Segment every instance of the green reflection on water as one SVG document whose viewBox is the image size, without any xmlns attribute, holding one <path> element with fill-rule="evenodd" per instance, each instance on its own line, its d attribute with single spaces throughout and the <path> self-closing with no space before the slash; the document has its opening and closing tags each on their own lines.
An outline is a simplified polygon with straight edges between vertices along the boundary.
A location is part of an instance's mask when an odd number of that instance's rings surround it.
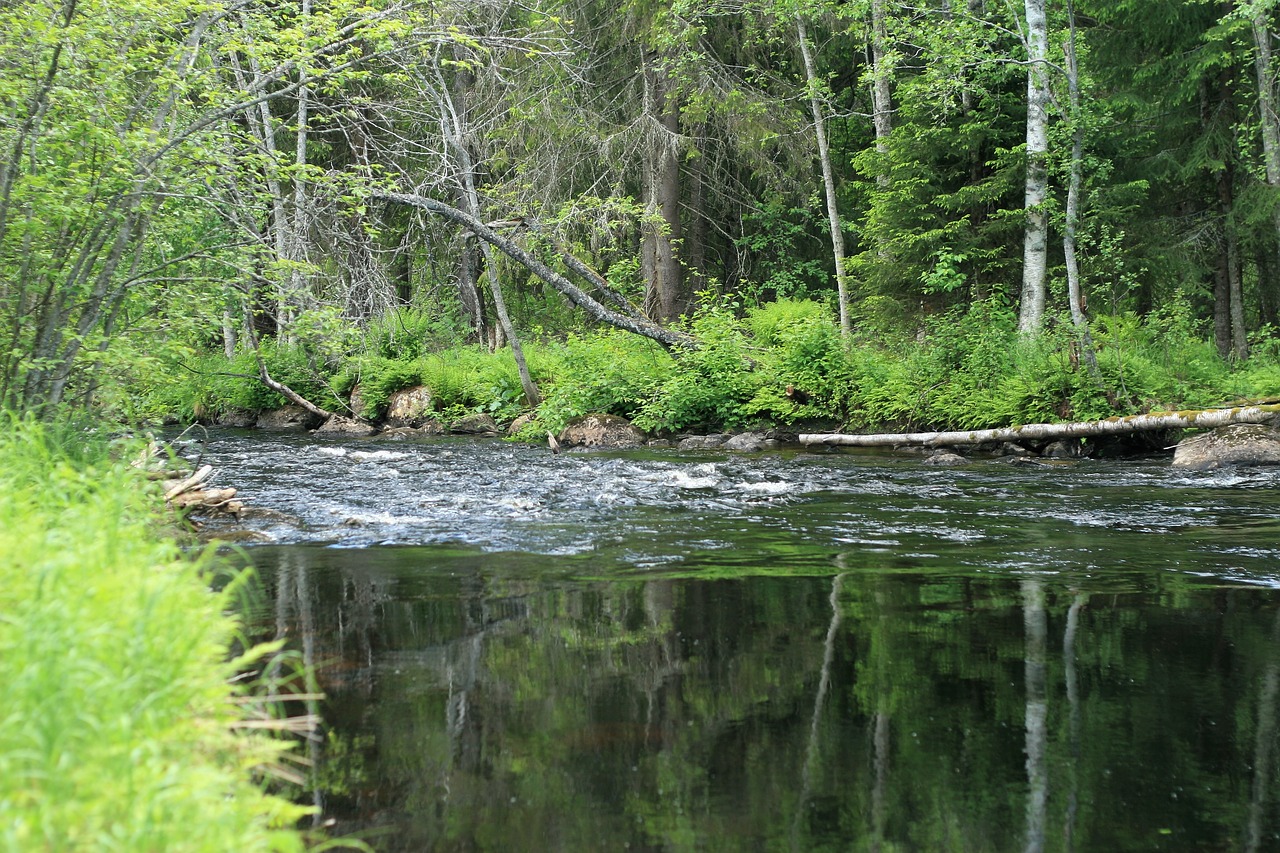
<svg viewBox="0 0 1280 853">
<path fill-rule="evenodd" d="M 1177 555 L 1158 553 L 1151 537 L 1101 551 L 1093 538 L 1064 528 L 1041 534 L 1056 547 L 1106 561 L 1101 567 L 1080 558 L 1053 574 L 1000 570 L 1010 538 L 930 551 L 905 539 L 886 552 L 744 533 L 731 547 L 693 548 L 679 561 L 639 569 L 625 562 L 625 542 L 572 558 L 428 548 L 256 548 L 251 554 L 278 595 L 263 621 L 309 639 L 328 701 L 329 742 L 316 775 L 337 831 L 367 834 L 379 850 L 1201 850 L 1274 849 L 1279 845 L 1274 754 L 1279 611 L 1275 592 L 1153 568 L 1195 565 L 1194 542 L 1224 535 L 1202 527 Z M 795 526 L 824 524 L 820 504 Z"/>
</svg>

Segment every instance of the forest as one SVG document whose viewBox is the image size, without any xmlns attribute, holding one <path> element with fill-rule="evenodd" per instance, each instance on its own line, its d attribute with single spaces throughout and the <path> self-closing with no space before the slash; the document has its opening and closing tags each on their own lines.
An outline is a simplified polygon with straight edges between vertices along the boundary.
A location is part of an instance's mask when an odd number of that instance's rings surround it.
<svg viewBox="0 0 1280 853">
<path fill-rule="evenodd" d="M 1274 392 L 1280 288 L 1280 152 L 1274 4 L 1130 0 L 1102 3 L 889 2 L 481 2 L 113 3 L 67 0 L 7 4 L 0 55 L 0 323 L 0 398 L 8 409 L 39 412 L 85 405 L 131 420 L 168 415 L 194 419 L 282 402 L 279 385 L 327 411 L 341 409 L 352 386 L 391 388 L 434 380 L 440 409 L 532 410 L 550 427 L 583 410 L 613 411 L 659 430 L 815 418 L 850 424 L 909 423 L 941 428 L 1129 412 Z"/>
<path fill-rule="evenodd" d="M 6 0 L 0 10 L 0 683 L 0 840 L 5 849 L 295 849 L 328 842 L 292 829 L 323 810 L 292 801 L 308 765 L 286 749 L 274 661 L 290 656 L 285 629 L 259 643 L 236 599 L 253 581 L 179 547 L 160 483 L 129 463 L 143 449 L 132 427 L 183 422 L 225 423 L 287 404 L 376 423 L 397 391 L 422 387 L 442 428 L 481 413 L 518 438 L 541 441 L 581 414 L 622 415 L 650 437 L 767 427 L 847 432 L 988 429 L 1280 400 L 1280 14 L 1268 0 L 274 0 Z M 640 569 L 688 565 L 689 587 L 659 579 L 548 595 L 541 568 L 506 577 L 514 547 L 501 538 L 493 566 L 470 566 L 457 614 L 518 608 L 554 644 L 659 660 L 678 623 L 696 639 L 706 613 L 726 626 L 759 609 L 760 654 L 735 694 L 710 679 L 675 721 L 634 790 L 660 786 L 671 754 L 745 756 L 725 733 L 768 691 L 784 697 L 790 727 L 773 752 L 793 763 L 816 738 L 830 671 L 847 676 L 831 718 L 861 721 L 836 753 L 843 766 L 859 742 L 890 755 L 890 711 L 902 720 L 893 773 L 856 764 L 875 839 L 896 824 L 940 838 L 952 823 L 917 821 L 915 770 L 935 769 L 968 714 L 1026 731 L 1022 746 L 1002 731 L 994 755 L 1046 814 L 1032 756 L 1044 756 L 1046 588 L 1038 578 L 994 585 L 985 574 L 1063 571 L 1049 587 L 1055 633 L 1082 638 L 1084 687 L 1135 702 L 1132 730 L 1081 726 L 1055 709 L 1055 756 L 1075 750 L 1079 732 L 1100 731 L 1069 792 L 1100 790 L 1097 826 L 1133 833 L 1132 849 L 1151 849 L 1173 830 L 1163 804 L 1139 821 L 1122 797 L 1157 784 L 1112 772 L 1112 745 L 1147 739 L 1169 764 L 1197 768 L 1196 839 L 1262 850 L 1279 680 L 1271 651 L 1280 630 L 1264 594 L 1201 593 L 1202 578 L 1274 589 L 1273 501 L 1232 485 L 1154 502 L 1183 483 L 1098 488 L 1088 476 L 988 508 L 1008 483 L 966 491 L 935 522 L 902 524 L 925 487 L 895 471 L 867 472 L 833 453 L 830 515 L 801 540 L 806 559 L 784 559 L 818 498 L 774 474 L 714 487 L 664 458 L 649 475 L 600 475 L 544 499 L 498 497 L 503 523 L 590 491 L 589 557 L 601 528 L 636 538 L 614 546 L 626 554 L 675 531 L 691 539 Z M 502 735 L 504 785 L 533 753 L 578 759 L 576 696 L 621 696 L 613 669 L 585 688 L 576 668 L 569 687 L 543 686 L 552 723 Z M 558 667 L 566 653 L 494 630 L 486 685 Z M 764 568 L 806 577 L 739 606 L 708 582 Z M 806 801 L 848 795 L 829 778 L 776 798 L 772 758 L 759 764 L 760 803 L 795 802 L 794 840 Z M 450 529 L 413 541 L 451 549 L 460 526 L 449 510 L 485 505 L 484 496 L 434 504 L 416 492 L 402 502 Z M 1111 693 L 1127 634 L 1155 637 L 1152 665 Z M 1010 786 L 983 798 L 981 831 L 1022 826 Z M 618 624 L 622 639 L 603 641 L 573 621 L 580 599 Z M 496 689 L 474 720 L 523 717 L 517 702 Z M 280 600 L 310 605 L 304 572 L 288 562 Z M 1048 667 L 1076 712 L 1075 656 Z M 387 771 L 411 800 L 432 764 Z M 631 800 L 653 839 L 686 832 Z M 542 447 L 499 445 L 529 469 L 553 459 Z M 330 483 L 346 448 L 328 448 L 310 481 Z M 594 491 L 615 481 L 659 484 L 637 499 Z M 941 816 L 972 812 L 948 774 Z M 980 649 L 999 625 L 1002 639 L 957 670 L 950 647 Z M 1214 719 L 1239 728 L 1232 752 L 1204 733 Z M 354 537 L 362 506 L 323 513 Z M 832 804 L 829 823 L 849 834 L 867 827 Z M 785 639 L 804 651 L 808 670 L 775 658 Z M 902 492 L 905 510 L 876 522 L 886 495 Z M 1133 535 L 1124 550 L 1093 552 L 1119 529 Z M 649 725 L 630 730 L 635 753 L 653 747 Z M 397 466 L 435 471 L 414 446 Z M 622 690 L 636 708 L 668 689 Z M 555 773 L 526 787 L 549 804 Z M 437 484 L 467 480 L 451 455 Z M 542 839 L 503 805 L 517 838 Z M 494 775 L 460 763 L 459 786 Z M 440 640 L 471 650 L 485 629 Z M 946 677 L 915 676 L 916 661 L 936 661 Z M 1081 510 L 1076 494 L 1123 502 Z M 686 652 L 690 674 L 710 670 L 700 652 Z M 891 625 L 888 616 L 918 610 L 928 619 Z M 466 483 L 506 481 L 517 464 Z M 309 681 L 291 701 L 320 702 Z M 434 714 L 438 694 L 411 694 Z"/>
</svg>

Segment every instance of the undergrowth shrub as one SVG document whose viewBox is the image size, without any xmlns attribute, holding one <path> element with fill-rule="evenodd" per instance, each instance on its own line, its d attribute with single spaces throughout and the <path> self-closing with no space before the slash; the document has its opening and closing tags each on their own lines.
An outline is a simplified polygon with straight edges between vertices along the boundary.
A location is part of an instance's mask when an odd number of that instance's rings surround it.
<svg viewBox="0 0 1280 853">
<path fill-rule="evenodd" d="M 652 340 L 618 330 L 606 330 L 583 335 L 572 335 L 560 346 L 547 349 L 552 383 L 544 391 L 545 400 L 538 410 L 538 420 L 545 429 L 558 430 L 573 417 L 593 413 L 602 413 L 634 418 L 659 386 L 672 374 L 674 363 L 670 355 Z"/>
<path fill-rule="evenodd" d="M 758 354 L 753 351 L 743 327 L 734 316 L 731 305 L 710 304 L 698 310 L 688 322 L 688 330 L 699 342 L 698 348 L 680 355 L 676 368 L 637 412 L 635 422 L 642 430 L 673 432 L 689 429 L 731 428 L 741 426 L 752 417 L 750 404 L 763 383 L 761 375 L 751 367 Z"/>
<path fill-rule="evenodd" d="M 844 419 L 853 378 L 852 363 L 840 336 L 838 325 L 825 305 L 811 301 L 778 300 L 748 311 L 745 321 L 757 344 L 765 348 L 758 360 L 758 368 L 762 375 L 760 387 L 743 409 L 744 416 L 765 418 L 774 422 L 791 423 L 803 419 Z M 787 388 L 793 389 L 792 397 L 787 395 Z"/>
<path fill-rule="evenodd" d="M 200 361 L 196 369 L 204 376 L 202 406 L 212 415 L 231 410 L 263 411 L 282 407 L 287 401 L 283 396 L 269 389 L 259 380 L 257 359 L 252 351 L 243 350 L 229 361 L 220 355 L 210 356 Z M 307 399 L 327 408 L 336 406 L 339 401 L 327 369 L 315 363 L 304 349 L 279 344 L 274 338 L 261 342 L 260 352 L 272 378 L 286 385 Z"/>
<path fill-rule="evenodd" d="M 349 395 L 358 384 L 361 392 L 361 407 L 354 414 L 361 417 L 376 419 L 384 415 L 391 393 L 423 383 L 421 364 L 415 361 L 397 360 L 373 355 L 351 360 L 334 381 L 334 390 L 341 395 Z"/>
<path fill-rule="evenodd" d="M 413 307 L 398 307 L 371 321 L 365 333 L 364 354 L 399 361 L 411 361 L 449 346 L 454 342 L 464 338 L 468 328 L 458 309 L 450 311 L 436 305 L 430 310 Z"/>
</svg>

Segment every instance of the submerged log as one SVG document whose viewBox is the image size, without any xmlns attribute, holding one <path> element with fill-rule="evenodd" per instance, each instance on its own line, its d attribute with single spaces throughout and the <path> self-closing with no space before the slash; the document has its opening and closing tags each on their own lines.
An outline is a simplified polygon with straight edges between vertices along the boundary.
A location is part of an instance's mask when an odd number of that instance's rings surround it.
<svg viewBox="0 0 1280 853">
<path fill-rule="evenodd" d="M 802 434 L 797 437 L 801 444 L 870 447 L 915 445 L 920 446 L 964 446 L 996 441 L 1050 440 L 1072 438 L 1129 434 L 1138 432 L 1186 428 L 1210 428 L 1232 424 L 1268 422 L 1280 412 L 1280 403 L 1227 408 L 1154 413 L 1108 418 L 1103 420 L 1061 423 L 1041 423 L 983 430 L 856 435 L 844 434 Z"/>
</svg>

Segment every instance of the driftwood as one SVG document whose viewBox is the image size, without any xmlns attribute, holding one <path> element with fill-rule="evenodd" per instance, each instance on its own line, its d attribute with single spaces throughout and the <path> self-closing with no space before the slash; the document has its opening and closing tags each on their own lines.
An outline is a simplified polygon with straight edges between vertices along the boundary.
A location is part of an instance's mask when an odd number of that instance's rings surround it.
<svg viewBox="0 0 1280 853">
<path fill-rule="evenodd" d="M 194 473 L 183 479 L 175 481 L 166 481 L 165 501 L 169 501 L 203 483 L 211 476 L 213 469 L 211 465 L 204 465 Z"/>
<path fill-rule="evenodd" d="M 855 435 L 847 434 L 799 434 L 798 439 L 802 444 L 871 447 L 902 446 L 960 446 L 1002 441 L 1039 441 L 1128 434 L 1139 432 L 1187 428 L 1209 428 L 1240 423 L 1262 423 L 1272 420 L 1280 411 L 1280 403 L 1228 408 L 1155 413 L 1110 418 L 1097 421 L 1028 424 L 1020 426 L 982 430 Z"/>
<path fill-rule="evenodd" d="M 189 510 L 207 513 L 224 513 L 238 516 L 244 507 L 243 501 L 235 500 L 236 488 L 207 488 L 206 484 L 215 471 L 211 465 L 202 465 L 193 472 L 188 462 L 171 454 L 162 454 L 162 444 L 151 438 L 135 460 L 130 463 L 132 467 L 140 469 L 148 480 L 160 480 L 164 491 L 163 497 L 167 506 L 176 510 Z"/>
</svg>

